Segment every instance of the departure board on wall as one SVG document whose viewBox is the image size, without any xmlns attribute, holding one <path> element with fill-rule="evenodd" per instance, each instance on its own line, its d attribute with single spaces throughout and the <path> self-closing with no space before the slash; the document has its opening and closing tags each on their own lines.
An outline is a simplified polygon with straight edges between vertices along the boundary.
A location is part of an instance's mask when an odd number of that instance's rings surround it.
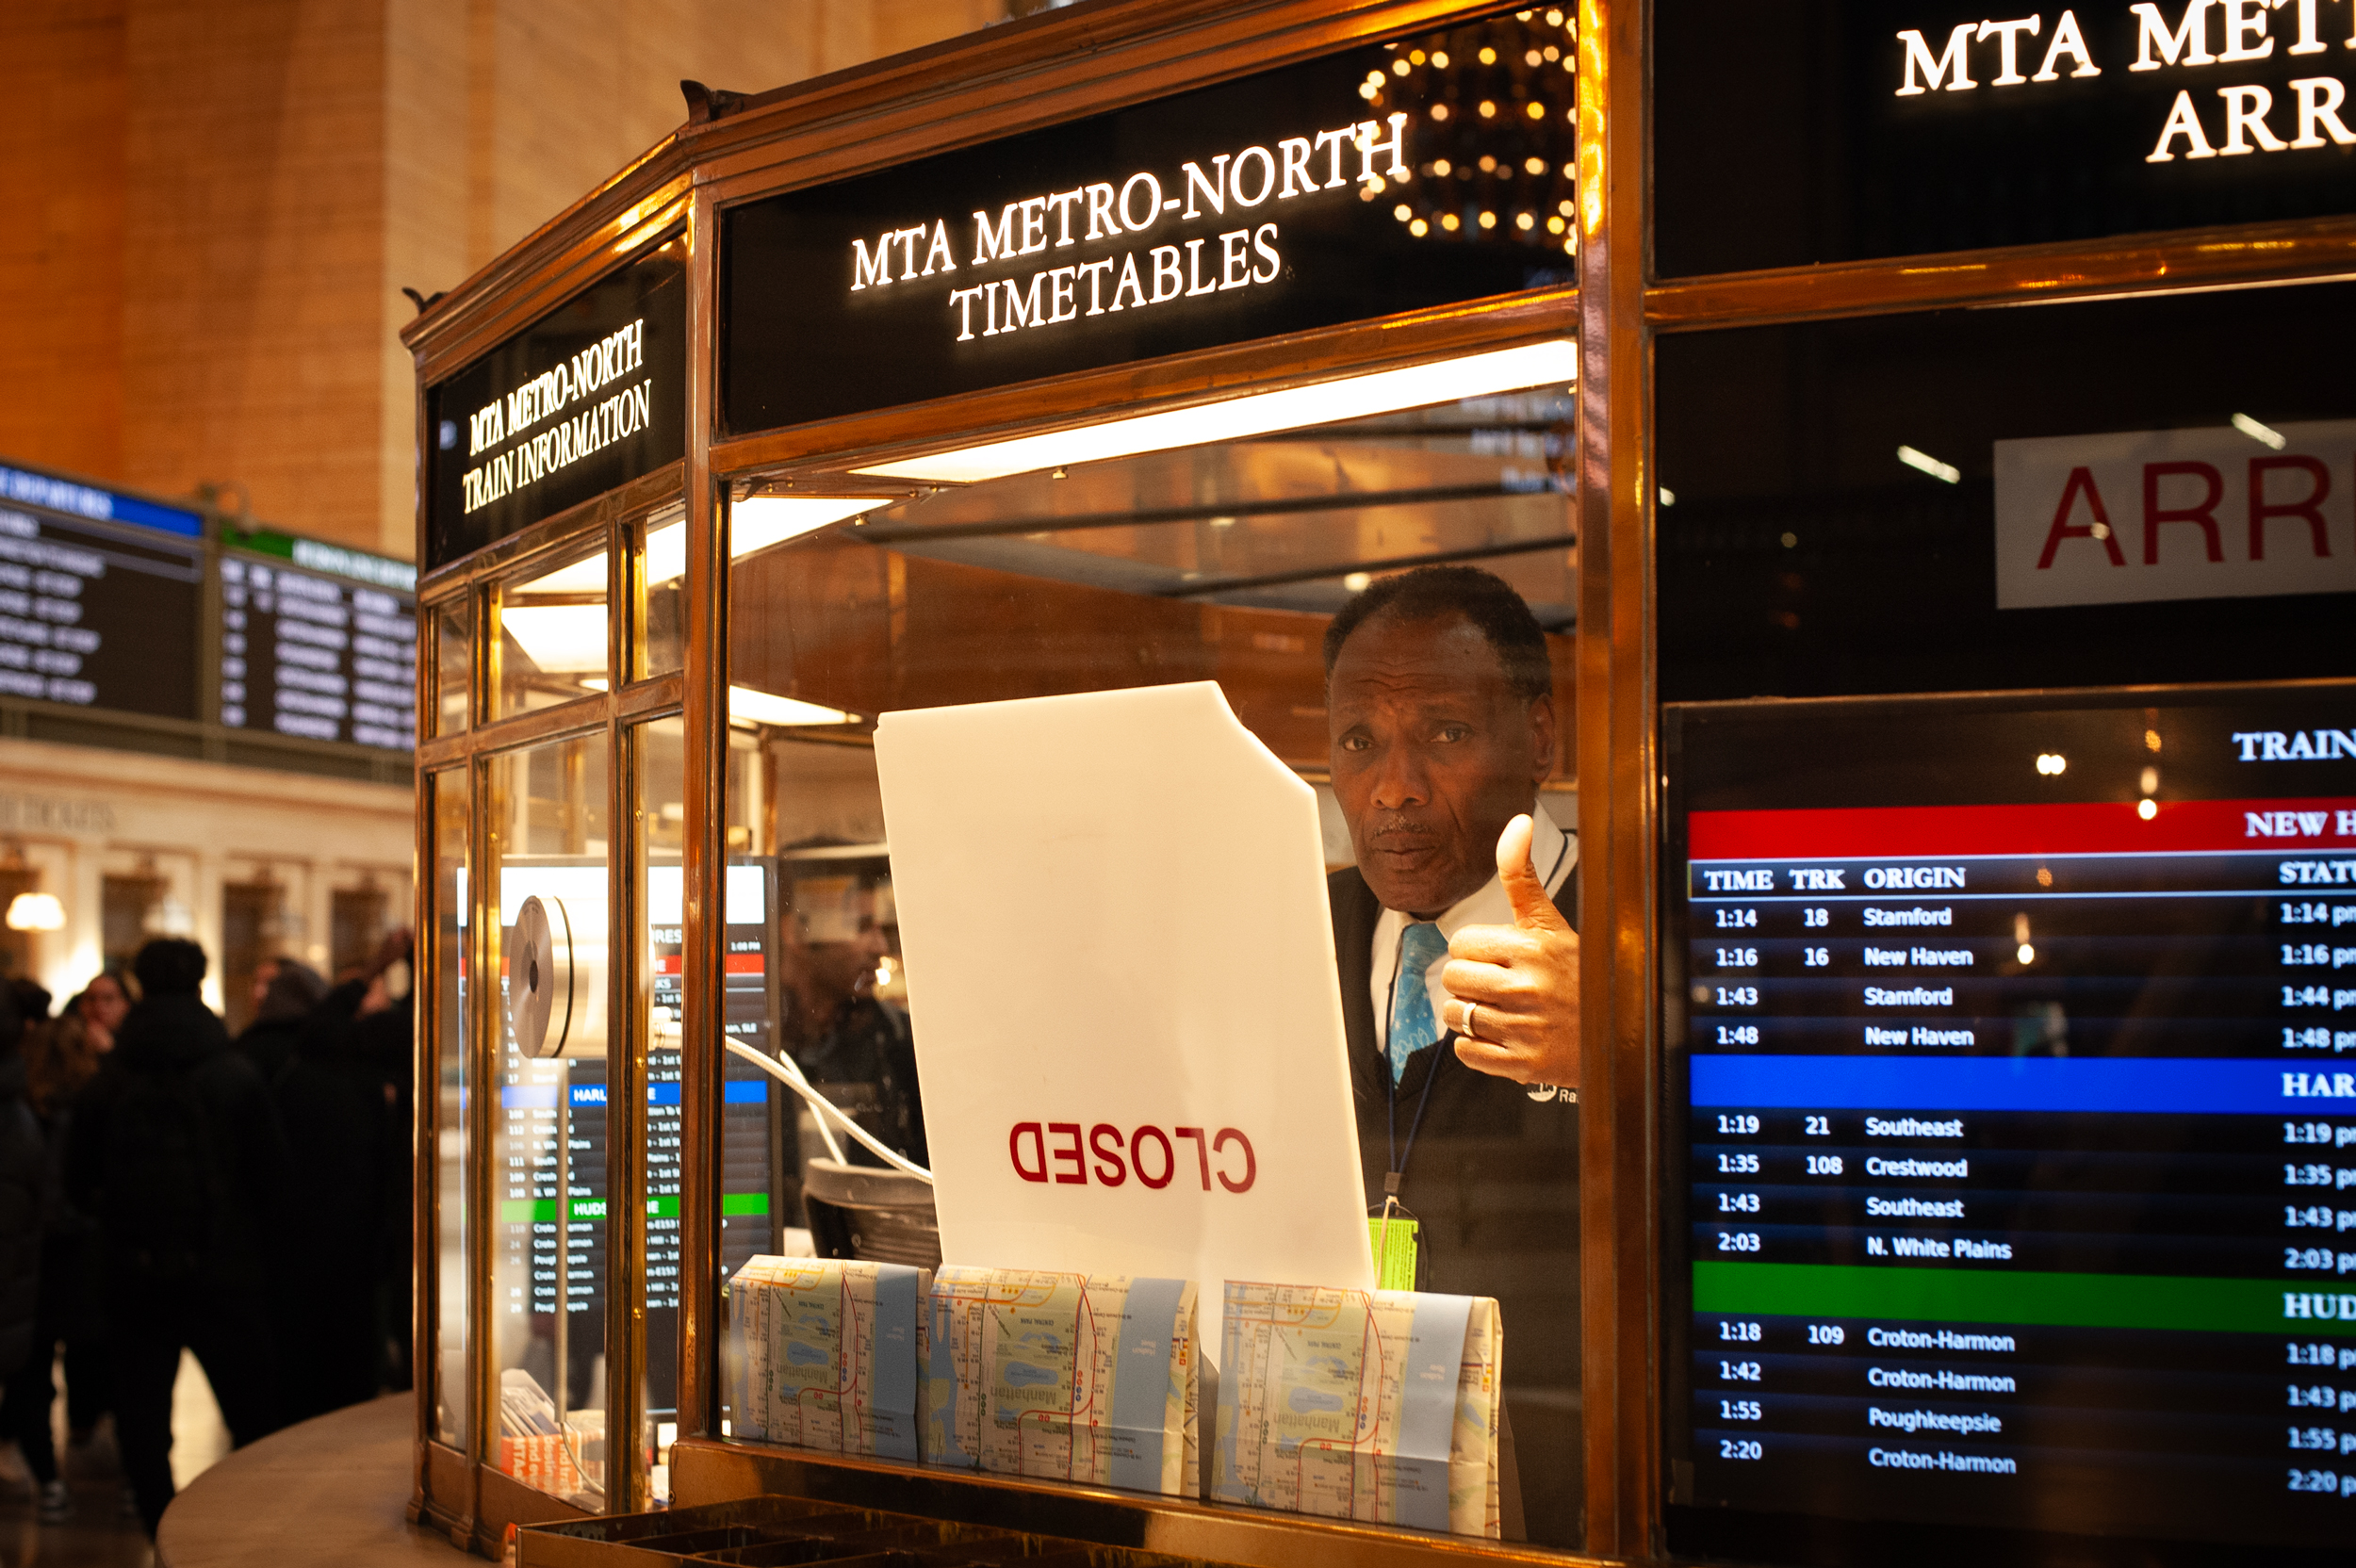
<svg viewBox="0 0 2356 1568">
<path fill-rule="evenodd" d="M 416 626 L 413 568 L 406 564 L 279 534 L 230 534 L 221 558 L 221 722 L 228 727 L 268 729 L 288 735 L 407 750 L 415 745 Z"/>
<path fill-rule="evenodd" d="M 2154 706 L 2150 695 L 1672 706 L 1663 723 L 1669 801 L 1663 954 L 1670 1184 L 1664 1191 L 1671 1546 L 1770 1560 L 1861 1561 L 2012 1533 L 2010 1560 L 2156 1560 L 2226 1544 L 2346 1550 L 2356 1538 L 2356 687 L 2333 684 L 2200 694 Z M 1876 1536 L 1876 1522 L 1952 1527 Z"/>
<path fill-rule="evenodd" d="M 81 707 L 105 708 L 184 720 L 197 717 L 196 636 L 203 567 L 201 517 L 195 513 L 18 469 L 0 466 L 0 694 Z"/>
</svg>

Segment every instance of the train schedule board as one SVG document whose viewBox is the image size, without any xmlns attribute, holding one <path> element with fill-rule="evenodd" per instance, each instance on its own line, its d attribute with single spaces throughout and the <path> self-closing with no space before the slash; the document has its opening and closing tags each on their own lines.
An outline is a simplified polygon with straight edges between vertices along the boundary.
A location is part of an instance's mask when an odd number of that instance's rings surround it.
<svg viewBox="0 0 2356 1568">
<path fill-rule="evenodd" d="M 199 714 L 195 652 L 203 575 L 202 519 L 197 513 L 35 472 L 0 466 L 0 695 L 192 721 Z"/>
<path fill-rule="evenodd" d="M 1667 805 L 1663 902 L 1665 1412 L 1672 1549 L 1774 1561 L 1929 1561 L 1943 1553 L 2032 1562 L 2216 1560 L 2219 1546 L 2345 1554 L 2356 1540 L 2356 686 L 2324 683 L 2258 689 L 1675 706 L 1663 712 Z"/>
<path fill-rule="evenodd" d="M 221 717 L 224 726 L 405 751 L 414 748 L 417 645 L 413 566 L 403 562 L 268 531 L 228 531 L 221 559 Z"/>
</svg>

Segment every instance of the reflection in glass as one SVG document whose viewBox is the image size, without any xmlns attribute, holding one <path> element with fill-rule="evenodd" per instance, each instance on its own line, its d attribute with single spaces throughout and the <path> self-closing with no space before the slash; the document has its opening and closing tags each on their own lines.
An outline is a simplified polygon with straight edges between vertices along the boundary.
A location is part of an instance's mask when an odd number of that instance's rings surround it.
<svg viewBox="0 0 2356 1568">
<path fill-rule="evenodd" d="M 525 579 L 499 584 L 496 598 L 499 637 L 496 717 L 505 717 L 609 689 L 607 552 L 601 547 L 553 565 L 536 564 Z"/>
<path fill-rule="evenodd" d="M 2340 545 L 2325 557 L 2290 502 L 2305 493 L 2304 477 L 2257 466 L 2287 456 L 2233 422 L 2237 415 L 2272 431 L 2348 417 L 2356 409 L 2339 367 L 2356 348 L 2356 285 L 2325 285 L 2093 302 L 2031 309 L 1959 310 L 1664 335 L 1657 355 L 1658 477 L 1677 498 L 1657 529 L 1660 691 L 1664 701 L 2356 676 L 2356 642 L 2345 634 L 2356 601 L 2328 576 L 2348 559 Z M 2172 579 L 2178 597 L 2002 609 L 1997 525 L 2008 442 L 2073 437 L 2059 472 L 2102 473 L 2102 443 L 2151 462 L 2162 443 L 2206 432 L 2218 443 L 2213 580 Z M 2066 580 L 2076 557 L 2133 586 L 2151 548 L 2202 550 L 2201 526 L 2158 522 L 2202 493 L 2195 479 L 2168 480 L 2160 467 L 2151 489 L 2101 480 L 2119 565 L 2090 532 L 2084 494 L 2071 504 L 2078 535 L 2058 535 L 2059 485 L 2007 510 L 2048 544 L 2047 576 Z M 2258 596 L 2233 580 L 2253 563 L 2249 502 L 2255 484 L 2279 507 L 2268 559 L 2313 563 L 2312 593 Z M 2335 538 L 2348 538 L 2344 461 L 2330 464 Z M 2299 342 L 2296 355 L 2250 355 L 2250 343 Z M 2038 572 L 2036 546 L 2016 564 Z"/>
<path fill-rule="evenodd" d="M 641 579 L 644 588 L 637 638 L 637 666 L 632 678 L 648 678 L 680 670 L 684 662 L 684 577 L 686 563 L 684 508 L 675 504 L 641 521 L 634 531 L 641 542 Z"/>
<path fill-rule="evenodd" d="M 1330 753 L 1321 641 L 1332 616 L 1379 577 L 1432 561 L 1468 561 L 1500 576 L 1550 633 L 1559 747 L 1549 791 L 1571 785 L 1570 643 L 1578 573 L 1569 498 L 1572 396 L 1561 385 L 939 488 L 769 544 L 732 523 L 728 790 L 729 1038 L 789 1056 L 879 1141 L 924 1163 L 926 1110 L 913 1067 L 924 1015 L 912 1010 L 872 737 L 877 715 L 898 710 L 1207 679 L 1273 754 L 1318 785 L 1329 812 L 1328 865 L 1350 866 L 1353 851 L 1326 782 Z M 1465 1173 L 1419 1214 L 1481 1294 L 1498 1297 L 1513 1343 L 1505 1395 L 1530 1540 L 1575 1544 L 1581 1502 L 1575 1112 L 1513 1091 L 1511 1116 L 1425 1127 L 1418 1168 Z M 843 1167 L 879 1163 L 846 1137 L 830 1149 L 810 1114 L 730 1060 L 720 1137 L 729 1190 L 771 1170 L 775 1220 L 724 1220 L 724 1279 L 758 1246 L 928 1264 L 941 1245 L 928 1212 L 859 1213 L 834 1202 Z M 1558 824 L 1576 821 L 1572 797 L 1545 797 Z"/>
<path fill-rule="evenodd" d="M 466 1246 L 467 1207 L 466 1168 L 469 1047 L 465 945 L 469 888 L 466 869 L 471 797 L 468 770 L 455 769 L 431 776 L 434 844 L 432 904 L 432 972 L 437 977 L 434 1007 L 435 1158 L 437 1285 L 434 1378 L 436 1438 L 463 1450 L 468 1436 L 466 1330 L 469 1319 L 470 1283 Z"/>
<path fill-rule="evenodd" d="M 601 732 L 502 756 L 492 762 L 502 979 L 499 1106 L 494 1112 L 491 1165 L 498 1213 L 491 1279 L 499 1427 L 493 1461 L 507 1473 L 587 1509 L 602 1508 L 607 1460 L 605 1338 L 607 1269 L 606 1155 L 609 756 Z M 547 1001 L 539 1011 L 518 1004 L 525 990 Z"/>
<path fill-rule="evenodd" d="M 464 732 L 469 722 L 473 597 L 469 592 L 434 610 L 435 701 L 431 720 L 436 736 Z"/>
<path fill-rule="evenodd" d="M 650 1494 L 656 1505 L 668 1504 L 668 1447 L 677 1431 L 681 1174 L 680 1096 L 683 999 L 680 989 L 684 800 L 684 725 L 676 716 L 635 727 L 634 733 L 637 853 L 640 906 L 638 1005 L 644 1013 L 647 1094 L 645 1183 L 646 1200 L 645 1277 L 640 1285 L 645 1322 L 641 1449 L 651 1457 Z"/>
</svg>

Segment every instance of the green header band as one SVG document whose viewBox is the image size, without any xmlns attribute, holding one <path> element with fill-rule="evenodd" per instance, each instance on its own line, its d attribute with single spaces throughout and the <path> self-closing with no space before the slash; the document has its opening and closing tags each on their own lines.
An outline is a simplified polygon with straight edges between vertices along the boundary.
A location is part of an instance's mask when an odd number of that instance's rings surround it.
<svg viewBox="0 0 2356 1568">
<path fill-rule="evenodd" d="M 1693 1265 L 1694 1310 L 1706 1313 L 2192 1331 L 2356 1335 L 2356 1293 L 2331 1288 L 2335 1282 L 1870 1266 L 1712 1261 Z"/>
<path fill-rule="evenodd" d="M 504 1200 L 499 1207 L 501 1223 L 554 1223 L 556 1219 L 556 1200 L 552 1199 L 535 1200 Z M 767 1194 L 724 1194 L 721 1203 L 724 1216 L 759 1216 L 770 1213 Z M 574 1222 L 606 1218 L 608 1202 L 602 1199 L 573 1200 L 569 1216 Z M 646 1200 L 646 1214 L 650 1217 L 679 1217 L 680 1200 L 676 1194 L 652 1197 Z"/>
<path fill-rule="evenodd" d="M 223 546 L 289 562 L 300 567 L 328 573 L 404 593 L 415 592 L 417 571 L 413 564 L 316 540 L 290 535 L 269 529 L 248 531 L 223 526 L 221 536 Z"/>
</svg>

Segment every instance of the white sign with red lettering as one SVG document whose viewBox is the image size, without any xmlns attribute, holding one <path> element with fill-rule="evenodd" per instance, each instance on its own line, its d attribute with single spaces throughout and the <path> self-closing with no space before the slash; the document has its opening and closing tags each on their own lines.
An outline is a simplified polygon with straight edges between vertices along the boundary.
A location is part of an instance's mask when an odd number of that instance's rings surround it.
<svg viewBox="0 0 2356 1568">
<path fill-rule="evenodd" d="M 2003 609 L 2190 598 L 2297 595 L 2356 590 L 2356 419 L 2262 426 L 2170 430 L 1996 442 L 1994 453 L 1998 608 Z"/>
<path fill-rule="evenodd" d="M 956 1265 L 1192 1279 L 1201 1286 L 1203 1351 L 1215 1360 L 1224 1282 L 1235 1280 L 1372 1288 L 1366 1208 L 1315 792 L 1236 720 L 1217 683 L 1204 682 L 885 713 L 875 742 L 944 1263 Z"/>
</svg>

